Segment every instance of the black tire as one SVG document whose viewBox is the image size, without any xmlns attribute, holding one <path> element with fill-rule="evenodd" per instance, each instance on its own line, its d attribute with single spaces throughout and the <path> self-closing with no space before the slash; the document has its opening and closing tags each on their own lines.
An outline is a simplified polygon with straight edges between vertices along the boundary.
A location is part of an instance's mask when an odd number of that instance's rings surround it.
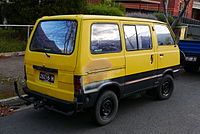
<svg viewBox="0 0 200 134">
<path fill-rule="evenodd" d="M 158 88 L 157 87 L 155 91 L 156 95 L 156 99 L 161 100 L 165 100 L 170 98 L 173 92 L 174 88 L 174 84 L 173 77 L 170 75 L 165 75 L 162 79 L 160 84 Z"/>
<path fill-rule="evenodd" d="M 109 123 L 114 120 L 115 117 L 117 113 L 118 109 L 118 99 L 116 95 L 113 91 L 106 91 L 102 93 L 99 97 L 94 108 L 93 113 L 94 111 L 93 115 L 94 113 L 94 118 L 97 124 L 101 125 L 105 125 Z"/>
<path fill-rule="evenodd" d="M 190 65 L 185 65 L 184 68 L 186 72 L 198 72 L 199 68 L 199 65 L 192 65 L 188 66 Z"/>
</svg>

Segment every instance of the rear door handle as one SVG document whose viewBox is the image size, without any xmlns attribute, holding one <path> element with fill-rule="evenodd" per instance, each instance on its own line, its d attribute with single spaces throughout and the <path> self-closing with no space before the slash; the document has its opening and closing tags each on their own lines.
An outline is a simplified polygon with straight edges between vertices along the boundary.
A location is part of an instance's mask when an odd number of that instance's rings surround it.
<svg viewBox="0 0 200 134">
<path fill-rule="evenodd" d="M 160 54 L 160 56 L 164 56 L 164 54 Z"/>
</svg>

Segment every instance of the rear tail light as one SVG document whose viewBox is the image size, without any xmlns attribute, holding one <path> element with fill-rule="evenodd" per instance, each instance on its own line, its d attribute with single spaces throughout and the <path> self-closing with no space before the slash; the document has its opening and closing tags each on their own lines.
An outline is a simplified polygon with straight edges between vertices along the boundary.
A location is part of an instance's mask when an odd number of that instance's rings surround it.
<svg viewBox="0 0 200 134">
<path fill-rule="evenodd" d="M 24 64 L 24 79 L 27 80 L 26 70 L 26 66 Z"/>
<path fill-rule="evenodd" d="M 82 92 L 82 87 L 81 80 L 81 76 L 74 76 L 74 84 L 75 94 L 81 94 Z"/>
</svg>

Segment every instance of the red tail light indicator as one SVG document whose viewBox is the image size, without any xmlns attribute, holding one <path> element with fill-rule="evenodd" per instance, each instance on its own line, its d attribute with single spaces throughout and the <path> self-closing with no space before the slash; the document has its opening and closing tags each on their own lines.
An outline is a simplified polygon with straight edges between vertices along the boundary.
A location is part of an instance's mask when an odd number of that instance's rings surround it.
<svg viewBox="0 0 200 134">
<path fill-rule="evenodd" d="M 81 80 L 81 76 L 74 76 L 74 84 L 75 92 L 76 94 L 80 94 L 82 90 L 81 91 L 82 87 Z"/>
</svg>

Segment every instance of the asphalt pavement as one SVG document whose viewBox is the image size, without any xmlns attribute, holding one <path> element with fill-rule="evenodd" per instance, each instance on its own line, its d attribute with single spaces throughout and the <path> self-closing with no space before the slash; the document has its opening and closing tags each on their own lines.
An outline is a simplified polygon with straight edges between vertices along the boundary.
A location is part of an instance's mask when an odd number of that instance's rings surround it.
<svg viewBox="0 0 200 134">
<path fill-rule="evenodd" d="M 39 110 L 29 109 L 20 111 L 8 116 L 4 117 L 0 117 L 0 134 L 65 134 L 196 134 L 200 133 L 200 73 L 182 73 L 175 81 L 175 89 L 173 95 L 169 100 L 161 101 L 155 101 L 150 98 L 146 97 L 137 98 L 130 97 L 125 99 L 121 101 L 118 114 L 115 120 L 106 126 L 100 127 L 96 125 L 91 121 L 91 117 L 90 113 L 84 112 L 78 114 L 76 118 L 71 118 L 61 115 L 57 113 L 44 110 Z"/>
</svg>

